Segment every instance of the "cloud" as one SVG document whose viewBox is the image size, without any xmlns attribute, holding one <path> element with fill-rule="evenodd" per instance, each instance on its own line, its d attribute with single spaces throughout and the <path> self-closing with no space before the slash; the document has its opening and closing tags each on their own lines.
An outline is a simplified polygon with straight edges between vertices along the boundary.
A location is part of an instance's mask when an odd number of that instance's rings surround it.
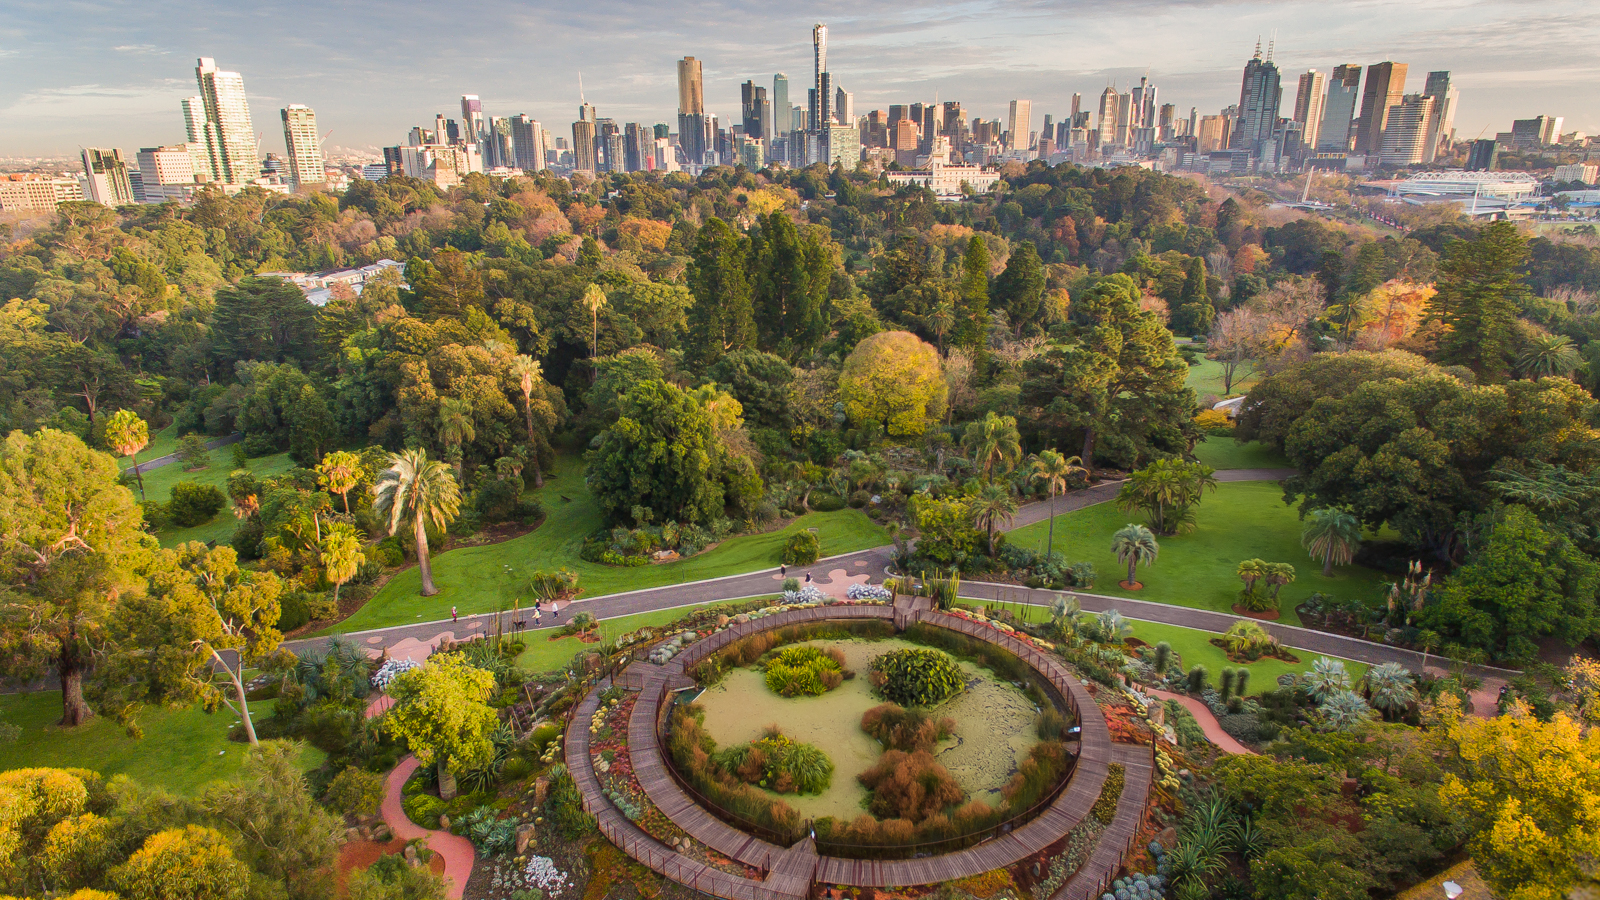
<svg viewBox="0 0 1600 900">
<path fill-rule="evenodd" d="M 169 55 L 171 51 L 154 46 L 150 44 L 125 44 L 112 47 L 113 51 L 128 53 L 147 55 Z"/>
</svg>

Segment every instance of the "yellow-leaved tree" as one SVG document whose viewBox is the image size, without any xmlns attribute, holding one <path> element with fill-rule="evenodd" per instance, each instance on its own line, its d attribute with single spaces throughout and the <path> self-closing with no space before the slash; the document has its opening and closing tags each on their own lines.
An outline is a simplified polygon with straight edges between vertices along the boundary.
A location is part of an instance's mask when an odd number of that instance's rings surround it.
<svg viewBox="0 0 1600 900">
<path fill-rule="evenodd" d="M 893 437 L 905 437 L 923 434 L 928 423 L 943 417 L 948 389 L 943 377 L 937 350 L 908 331 L 888 331 L 872 335 L 860 342 L 845 361 L 840 375 L 839 390 L 847 415 L 858 424 L 872 422 L 881 426 L 886 434 Z"/>
</svg>

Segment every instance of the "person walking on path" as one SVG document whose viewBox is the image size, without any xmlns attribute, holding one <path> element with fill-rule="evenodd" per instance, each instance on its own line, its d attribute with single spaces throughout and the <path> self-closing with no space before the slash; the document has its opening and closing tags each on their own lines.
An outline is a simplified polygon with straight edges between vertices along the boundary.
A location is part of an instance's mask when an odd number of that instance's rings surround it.
<svg viewBox="0 0 1600 900">
<path fill-rule="evenodd" d="M 542 602 L 537 602 L 533 611 L 533 620 L 535 629 L 541 628 L 542 610 Z"/>
<path fill-rule="evenodd" d="M 812 574 L 809 572 L 807 572 L 805 578 L 805 584 L 810 585 L 812 582 Z"/>
<path fill-rule="evenodd" d="M 786 564 L 780 564 L 780 578 L 785 578 L 787 574 L 786 571 Z"/>
<path fill-rule="evenodd" d="M 451 613 L 452 623 L 456 623 L 458 620 L 457 608 L 454 606 L 452 606 Z"/>
</svg>

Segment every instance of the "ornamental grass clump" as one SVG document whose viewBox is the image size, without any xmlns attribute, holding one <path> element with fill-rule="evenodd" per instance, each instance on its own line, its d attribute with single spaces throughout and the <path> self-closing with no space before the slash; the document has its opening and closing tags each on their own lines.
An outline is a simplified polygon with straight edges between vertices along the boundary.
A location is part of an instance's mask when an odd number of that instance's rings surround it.
<svg viewBox="0 0 1600 900">
<path fill-rule="evenodd" d="M 868 808 L 873 815 L 883 820 L 902 819 L 916 824 L 963 801 L 964 792 L 953 776 L 926 751 L 907 752 L 890 750 L 883 754 L 875 765 L 858 776 L 859 781 L 871 792 Z"/>
<path fill-rule="evenodd" d="M 785 697 L 816 696 L 839 687 L 845 675 L 843 652 L 836 648 L 823 649 L 810 645 L 783 648 L 766 664 L 765 683 L 771 691 Z"/>
<path fill-rule="evenodd" d="M 873 686 L 883 698 L 904 707 L 927 707 L 936 705 L 959 693 L 965 687 L 965 676 L 958 664 L 950 656 L 936 650 L 921 648 L 908 648 L 889 652 L 875 658 L 871 664 L 871 678 Z"/>
<path fill-rule="evenodd" d="M 796 741 L 783 734 L 777 726 L 768 726 L 763 738 L 754 742 L 731 747 L 717 754 L 713 760 L 716 765 L 742 782 L 782 794 L 793 793 L 817 794 L 827 789 L 835 769 L 834 764 L 824 752 L 812 745 Z"/>
<path fill-rule="evenodd" d="M 918 710 L 906 708 L 887 702 L 869 710 L 862 717 L 861 728 L 887 749 L 906 752 L 931 751 L 942 741 L 955 734 L 955 721 L 948 717 L 935 719 Z"/>
</svg>

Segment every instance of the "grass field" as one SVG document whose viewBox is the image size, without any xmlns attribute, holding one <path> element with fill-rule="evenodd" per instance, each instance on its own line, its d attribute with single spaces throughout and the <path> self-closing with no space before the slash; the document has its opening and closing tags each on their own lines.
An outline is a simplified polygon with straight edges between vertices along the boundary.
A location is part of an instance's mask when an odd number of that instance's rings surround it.
<svg viewBox="0 0 1600 900">
<path fill-rule="evenodd" d="M 508 608 L 514 592 L 529 600 L 524 589 L 530 572 L 565 567 L 580 574 L 583 598 L 744 573 L 778 565 L 781 547 L 791 534 L 806 528 L 818 528 L 824 557 L 888 544 L 886 531 L 855 509 L 804 515 L 779 531 L 731 538 L 712 549 L 687 560 L 629 568 L 604 566 L 580 559 L 582 540 L 602 525 L 600 509 L 584 481 L 580 463 L 567 459 L 559 476 L 547 480 L 539 495 L 548 518 L 530 534 L 497 544 L 456 549 L 433 558 L 434 579 L 441 592 L 430 598 L 420 597 L 420 575 L 415 566 L 395 576 L 355 615 L 323 633 L 355 631 L 446 617 L 453 605 L 462 614 L 493 612 L 502 601 Z"/>
<path fill-rule="evenodd" d="M 1185 671 L 1197 664 L 1205 665 L 1211 684 L 1218 684 L 1222 669 L 1242 667 L 1227 658 L 1224 650 L 1210 643 L 1212 633 L 1170 625 L 1133 620 L 1133 636 L 1152 645 L 1166 640 L 1179 655 Z M 1274 690 L 1278 676 L 1287 673 L 1302 673 L 1310 669 L 1318 654 L 1294 649 L 1301 662 L 1293 664 L 1277 659 L 1265 658 L 1244 666 L 1250 673 L 1249 693 L 1253 695 Z M 1344 659 L 1345 667 L 1353 683 L 1365 673 L 1367 665 Z"/>
<path fill-rule="evenodd" d="M 1202 358 L 1198 364 L 1190 367 L 1186 380 L 1186 386 L 1194 390 L 1197 399 L 1203 402 L 1209 395 L 1215 395 L 1219 400 L 1231 396 L 1238 396 L 1247 392 L 1254 379 L 1244 374 L 1246 370 L 1243 366 L 1236 375 L 1231 391 L 1225 394 L 1223 390 L 1222 365 L 1216 361 Z"/>
<path fill-rule="evenodd" d="M 229 741 L 226 735 L 236 719 L 225 710 L 209 716 L 198 708 L 181 710 L 147 709 L 138 717 L 145 736 L 135 740 L 114 722 L 99 716 L 77 729 L 62 729 L 55 724 L 61 715 L 60 691 L 0 695 L 0 719 L 23 729 L 19 741 L 0 745 L 0 770 L 37 766 L 89 768 L 107 777 L 124 773 L 142 783 L 161 787 L 180 794 L 193 794 L 207 782 L 236 777 L 245 758 L 248 745 Z M 308 746 L 302 750 L 301 765 L 307 771 L 321 764 L 324 753 Z M 270 713 L 270 703 L 251 708 L 256 718 Z"/>
<path fill-rule="evenodd" d="M 232 470 L 230 446 L 211 451 L 209 467 L 193 471 L 186 471 L 176 463 L 147 472 L 144 476 L 146 495 L 150 500 L 166 502 L 170 497 L 173 486 L 182 481 L 214 486 L 226 492 L 227 479 Z M 226 506 L 208 523 L 184 529 L 168 528 L 157 534 L 162 545 L 169 547 L 188 541 L 228 541 L 239 523 Z M 249 460 L 249 470 L 263 478 L 283 473 L 293 466 L 287 452 Z M 137 495 L 137 483 L 133 487 Z"/>
<path fill-rule="evenodd" d="M 581 650 L 595 645 L 581 643 L 576 637 L 550 638 L 561 629 L 553 627 L 525 633 L 522 638 L 528 646 L 516 659 L 516 664 L 526 671 L 536 673 L 549 671 L 561 667 Z M 690 607 L 658 610 L 610 619 L 602 620 L 600 627 L 605 637 L 615 636 L 644 627 L 664 625 L 676 620 L 690 612 Z M 747 599 L 706 605 L 706 609 L 746 603 Z"/>
<path fill-rule="evenodd" d="M 1238 562 L 1249 557 L 1294 564 L 1298 579 L 1280 591 L 1281 622 L 1300 624 L 1294 607 L 1313 592 L 1365 599 L 1376 594 L 1382 577 L 1378 572 L 1357 566 L 1336 567 L 1332 578 L 1322 578 L 1321 567 L 1300 546 L 1301 525 L 1296 510 L 1283 503 L 1281 489 L 1276 482 L 1223 483 L 1215 493 L 1207 493 L 1198 508 L 1196 529 L 1189 534 L 1162 538 L 1157 563 L 1138 571 L 1143 590 L 1129 591 L 1117 586 L 1127 573 L 1110 549 L 1111 535 L 1126 522 L 1143 522 L 1142 513 L 1119 511 L 1114 503 L 1104 503 L 1056 517 L 1055 546 L 1071 560 L 1092 562 L 1098 575 L 1094 593 L 1229 612 L 1242 585 L 1235 573 Z M 1049 522 L 1041 522 L 1008 533 L 1008 540 L 1023 546 L 1044 549 Z"/>
<path fill-rule="evenodd" d="M 1196 445 L 1194 455 L 1199 461 L 1216 469 L 1285 468 L 1293 467 L 1288 459 L 1271 446 L 1260 442 L 1242 442 L 1230 437 L 1208 436 Z"/>
</svg>

